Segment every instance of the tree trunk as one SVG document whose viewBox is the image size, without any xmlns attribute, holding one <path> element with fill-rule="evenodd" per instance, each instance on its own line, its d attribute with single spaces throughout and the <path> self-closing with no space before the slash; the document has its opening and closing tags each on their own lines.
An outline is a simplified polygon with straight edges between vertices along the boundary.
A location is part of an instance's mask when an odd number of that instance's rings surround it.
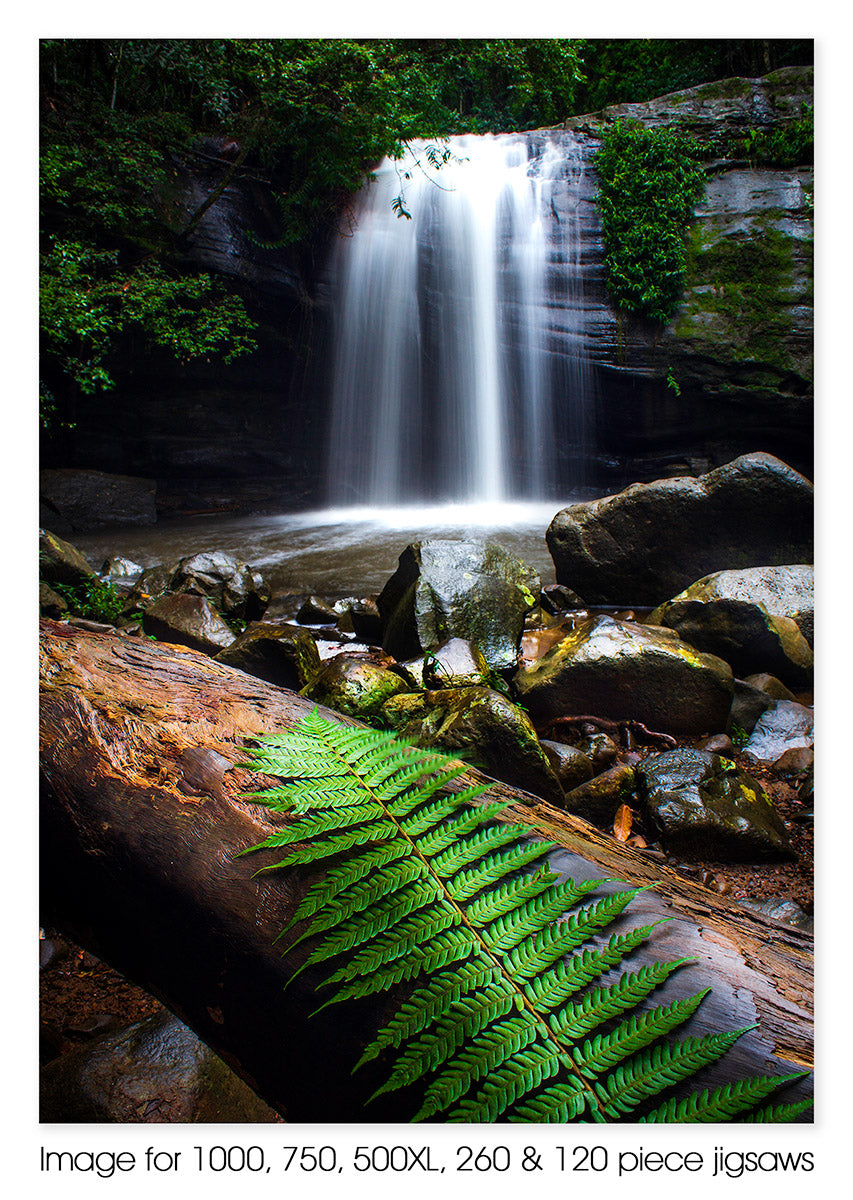
<svg viewBox="0 0 853 1200">
<path fill-rule="evenodd" d="M 333 1006 L 312 1018 L 317 977 L 305 971 L 285 993 L 284 986 L 309 952 L 304 945 L 285 956 L 273 940 L 292 914 L 309 878 L 303 870 L 254 875 L 274 851 L 238 859 L 236 853 L 265 838 L 280 819 L 239 798 L 259 780 L 238 765 L 247 739 L 290 726 L 315 705 L 284 689 L 278 688 L 187 649 L 43 620 L 40 633 L 42 796 L 41 807 L 42 917 L 164 1001 L 290 1122 L 399 1121 L 408 1099 L 401 1092 L 361 1107 L 388 1070 L 373 1063 L 350 1075 L 364 1043 L 393 1007 L 385 996 Z M 552 855 L 552 865 L 577 879 L 601 877 L 655 886 L 629 906 L 630 926 L 667 916 L 644 953 L 647 959 L 690 957 L 698 963 L 674 976 L 683 992 L 714 988 L 689 1027 L 690 1034 L 761 1024 L 739 1040 L 716 1079 L 811 1067 L 811 940 L 806 934 L 739 908 L 569 814 L 498 782 L 492 792 L 514 803 L 506 818 L 531 823 L 564 848 Z M 328 718 L 355 723 L 329 711 Z M 795 1094 L 808 1094 L 807 1080 Z"/>
</svg>

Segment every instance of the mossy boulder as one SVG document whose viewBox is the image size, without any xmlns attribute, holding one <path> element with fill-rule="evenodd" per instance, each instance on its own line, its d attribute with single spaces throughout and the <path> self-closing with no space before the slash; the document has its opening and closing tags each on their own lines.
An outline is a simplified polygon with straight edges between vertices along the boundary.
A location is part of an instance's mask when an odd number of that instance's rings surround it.
<svg viewBox="0 0 853 1200">
<path fill-rule="evenodd" d="M 305 687 L 321 668 L 321 661 L 316 643 L 309 631 L 298 626 L 254 622 L 226 648 L 216 655 L 217 660 L 273 684 L 295 690 Z"/>
<path fill-rule="evenodd" d="M 730 667 L 719 658 L 698 652 L 671 633 L 601 615 L 584 622 L 535 663 L 517 673 L 513 681 L 514 693 L 540 727 L 559 716 L 588 714 L 619 720 L 637 719 L 653 729 L 685 734 L 723 731 L 731 703 L 734 681 Z"/>
<path fill-rule="evenodd" d="M 384 721 L 403 736 L 415 738 L 421 745 L 438 747 L 458 755 L 487 774 L 557 804 L 562 804 L 563 790 L 527 715 L 501 693 L 488 687 L 436 689 L 416 695 L 395 696 L 383 705 L 382 714 Z"/>
<path fill-rule="evenodd" d="M 753 861 L 790 858 L 794 856 L 784 824 L 761 786 L 730 760 L 706 751 L 683 748 L 652 756 L 637 767 L 638 790 L 650 817 L 660 831 L 661 841 L 667 849 L 684 856 L 733 861 Z"/>
<path fill-rule="evenodd" d="M 813 561 L 813 485 L 805 477 L 771 455 L 754 452 L 698 477 L 685 476 L 632 485 L 620 493 L 566 508 L 554 516 L 546 536 L 558 580 L 577 590 L 588 604 L 659 605 L 699 579 L 718 571 Z"/>
<path fill-rule="evenodd" d="M 377 598 L 383 625 L 383 647 L 398 660 L 410 659 L 436 648 L 453 636 L 476 643 L 490 669 L 503 670 L 515 666 L 526 613 L 536 605 L 541 583 L 534 570 L 496 544 L 472 541 L 431 540 L 410 544 L 400 556 L 398 567 Z"/>
<path fill-rule="evenodd" d="M 39 532 L 39 578 L 50 585 L 59 584 L 73 586 L 93 581 L 97 574 L 84 556 L 77 548 L 54 533 L 42 528 Z"/>
<path fill-rule="evenodd" d="M 399 675 L 362 656 L 339 654 L 323 663 L 320 669 L 302 689 L 301 694 L 336 711 L 370 721 L 378 716 L 383 705 L 390 697 L 409 691 L 410 687 Z"/>
<path fill-rule="evenodd" d="M 805 565 L 721 571 L 702 578 L 656 609 L 650 616 L 649 621 L 674 629 L 681 638 L 702 651 L 724 658 L 740 678 L 759 673 L 771 673 L 794 688 L 809 687 L 813 678 L 813 652 L 801 629 L 801 623 L 813 636 L 814 608 L 813 566 Z"/>
</svg>

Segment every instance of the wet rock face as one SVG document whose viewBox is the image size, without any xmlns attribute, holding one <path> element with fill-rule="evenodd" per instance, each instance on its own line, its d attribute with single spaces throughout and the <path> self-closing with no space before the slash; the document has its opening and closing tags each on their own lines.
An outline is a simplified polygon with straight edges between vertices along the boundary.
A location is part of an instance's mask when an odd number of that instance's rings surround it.
<svg viewBox="0 0 853 1200">
<path fill-rule="evenodd" d="M 421 746 L 435 746 L 451 752 L 461 751 L 467 761 L 492 776 L 557 804 L 562 804 L 563 790 L 526 714 L 499 692 L 487 687 L 441 689 L 415 695 L 402 695 L 387 702 L 382 709 L 383 719 L 404 737 L 414 737 Z"/>
<path fill-rule="evenodd" d="M 144 611 L 143 626 L 145 632 L 164 642 L 184 645 L 206 654 L 213 655 L 233 643 L 236 637 L 209 600 L 203 597 L 184 593 L 164 596 Z"/>
<path fill-rule="evenodd" d="M 559 716 L 586 713 L 618 720 L 638 720 L 656 730 L 675 733 L 707 733 L 721 731 L 725 727 L 733 691 L 733 676 L 728 665 L 716 657 L 699 653 L 669 633 L 600 615 L 585 622 L 534 664 L 518 672 L 513 682 L 516 695 L 540 726 Z"/>
<path fill-rule="evenodd" d="M 222 551 L 212 551 L 195 554 L 181 559 L 169 584 L 170 590 L 176 593 L 185 593 L 207 597 L 225 615 L 243 620 L 259 620 L 270 601 L 270 591 L 259 572 Z"/>
<path fill-rule="evenodd" d="M 307 685 L 311 678 L 320 670 L 321 662 L 316 643 L 309 632 L 296 626 L 266 624 L 260 621 L 252 624 L 227 647 L 216 654 L 216 660 L 278 686 L 296 690 Z"/>
<path fill-rule="evenodd" d="M 702 651 L 723 657 L 741 679 L 753 674 L 773 674 L 784 683 L 796 688 L 810 687 L 813 676 L 813 654 L 809 642 L 814 636 L 814 597 L 813 566 L 798 565 L 717 572 L 696 582 L 653 612 L 649 620 L 676 630 L 681 638 Z M 808 630 L 809 640 L 804 636 L 803 630 Z"/>
<path fill-rule="evenodd" d="M 49 585 L 56 584 L 75 585 L 91 581 L 95 576 L 94 570 L 78 549 L 60 537 L 46 529 L 39 529 L 39 570 L 40 578 Z"/>
<path fill-rule="evenodd" d="M 96 530 L 112 524 L 137 525 L 150 525 L 156 523 L 155 482 L 151 479 L 86 470 L 62 469 L 40 471 L 40 502 L 44 510 L 57 515 L 66 532 Z"/>
<path fill-rule="evenodd" d="M 461 638 L 452 638 L 425 656 L 422 677 L 423 685 L 429 688 L 489 686 L 491 673 L 483 655 L 473 643 Z"/>
<path fill-rule="evenodd" d="M 667 848 L 685 856 L 744 861 L 794 857 L 783 823 L 758 783 L 728 760 L 704 750 L 678 749 L 650 757 L 637 768 L 639 789 L 649 814 L 661 832 L 661 839 Z"/>
<path fill-rule="evenodd" d="M 803 476 L 769 454 L 757 453 L 743 456 L 698 478 L 682 477 L 632 485 L 620 493 L 564 509 L 555 516 L 546 535 L 558 580 L 577 590 L 588 604 L 661 604 L 694 582 L 714 572 L 745 567 L 807 563 L 813 559 L 813 485 Z"/>
<path fill-rule="evenodd" d="M 526 612 L 536 604 L 541 581 L 532 569 L 494 543 L 432 540 L 409 545 L 400 557 L 398 568 L 379 595 L 378 604 L 383 623 L 383 647 L 398 660 L 405 660 L 434 649 L 453 636 L 475 643 L 491 670 L 500 670 L 515 667 Z"/>
<path fill-rule="evenodd" d="M 274 1122 L 278 1116 L 202 1042 L 173 1015 L 165 1012 L 104 1036 L 57 1059 L 41 1069 L 40 1117 L 43 1122 L 77 1123 Z"/>
</svg>

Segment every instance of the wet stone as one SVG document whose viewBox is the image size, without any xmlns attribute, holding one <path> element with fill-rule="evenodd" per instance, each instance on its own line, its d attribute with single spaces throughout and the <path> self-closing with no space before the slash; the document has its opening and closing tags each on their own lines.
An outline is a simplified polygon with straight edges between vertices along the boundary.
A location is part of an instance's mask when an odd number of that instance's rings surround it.
<svg viewBox="0 0 853 1200">
<path fill-rule="evenodd" d="M 794 857 L 787 832 L 777 812 L 759 784 L 731 761 L 706 751 L 682 748 L 653 756 L 638 767 L 639 792 L 650 817 L 659 830 L 664 848 L 687 857 L 746 862 Z"/>
</svg>

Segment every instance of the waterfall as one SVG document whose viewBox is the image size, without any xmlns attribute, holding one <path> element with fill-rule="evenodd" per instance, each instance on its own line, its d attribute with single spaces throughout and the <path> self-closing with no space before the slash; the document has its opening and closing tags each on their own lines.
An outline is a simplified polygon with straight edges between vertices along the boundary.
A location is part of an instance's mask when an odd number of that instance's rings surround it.
<svg viewBox="0 0 853 1200">
<path fill-rule="evenodd" d="M 435 170 L 429 145 L 414 144 L 406 160 L 384 160 L 355 199 L 351 235 L 339 237 L 331 267 L 332 323 L 329 503 L 381 506 L 443 501 L 493 503 L 559 497 L 582 485 L 592 386 L 586 345 L 581 253 L 582 210 L 591 198 L 581 141 L 565 132 L 454 137 L 446 145 L 448 160 Z"/>
</svg>

